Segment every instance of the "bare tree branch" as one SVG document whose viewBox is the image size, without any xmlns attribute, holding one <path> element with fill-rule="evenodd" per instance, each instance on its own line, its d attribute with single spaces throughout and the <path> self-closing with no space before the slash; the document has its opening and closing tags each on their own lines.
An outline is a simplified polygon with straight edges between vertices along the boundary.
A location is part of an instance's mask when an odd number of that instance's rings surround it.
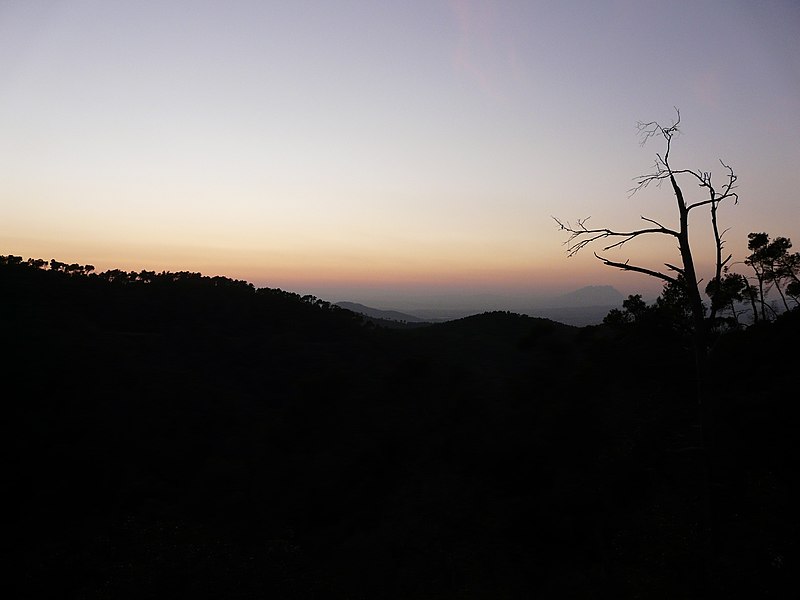
<svg viewBox="0 0 800 600">
<path fill-rule="evenodd" d="M 658 187 L 666 179 L 670 178 L 670 173 L 664 164 L 660 155 L 657 155 L 658 158 L 655 163 L 653 172 L 649 174 L 638 176 L 634 178 L 635 186 L 628 190 L 628 197 L 630 198 L 638 192 L 646 188 L 653 183 Z"/>
<path fill-rule="evenodd" d="M 667 229 L 660 223 L 654 220 L 641 216 L 641 219 L 647 222 L 649 222 L 657 226 L 662 229 Z"/>
<path fill-rule="evenodd" d="M 664 234 L 678 238 L 678 232 L 662 226 L 654 221 L 646 220 L 655 223 L 658 227 L 628 231 L 616 231 L 605 228 L 589 229 L 585 225 L 590 217 L 578 220 L 574 226 L 567 222 L 563 222 L 556 217 L 552 217 L 563 231 L 569 232 L 569 237 L 564 243 L 567 247 L 568 256 L 571 257 L 591 243 L 604 238 L 623 238 L 616 242 L 604 247 L 603 250 L 607 250 L 621 246 L 633 239 L 642 235 L 653 234 Z"/>
<path fill-rule="evenodd" d="M 669 263 L 664 263 L 666 267 L 671 270 L 676 272 L 680 275 L 684 275 L 684 270 L 681 268 L 676 266 Z"/>
<path fill-rule="evenodd" d="M 712 177 L 710 172 L 697 172 L 687 171 L 700 180 L 700 186 L 705 187 L 708 191 L 709 195 L 708 199 L 691 204 L 687 207 L 687 211 L 697 207 L 714 203 L 718 203 L 729 198 L 733 198 L 734 204 L 738 204 L 738 193 L 732 191 L 737 187 L 735 184 L 738 178 L 731 167 L 720 160 L 721 165 L 728 171 L 728 180 L 722 187 L 719 194 L 712 184 Z"/>
<path fill-rule="evenodd" d="M 675 283 L 677 282 L 677 278 L 672 277 L 663 273 L 642 267 L 632 265 L 627 262 L 623 263 L 612 261 L 601 256 L 596 253 L 593 255 L 607 266 L 618 268 L 622 270 L 637 272 L 661 279 L 665 281 Z"/>
<path fill-rule="evenodd" d="M 636 127 L 640 134 L 640 145 L 643 146 L 653 137 L 661 135 L 668 141 L 679 131 L 679 126 L 681 118 L 679 109 L 675 107 L 677 118 L 669 127 L 663 127 L 657 121 L 645 122 L 637 122 Z"/>
</svg>

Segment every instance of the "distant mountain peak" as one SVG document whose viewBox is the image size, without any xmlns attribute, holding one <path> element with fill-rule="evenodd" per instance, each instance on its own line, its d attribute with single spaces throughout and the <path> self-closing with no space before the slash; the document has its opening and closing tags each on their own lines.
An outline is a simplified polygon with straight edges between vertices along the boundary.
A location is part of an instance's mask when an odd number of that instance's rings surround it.
<svg viewBox="0 0 800 600">
<path fill-rule="evenodd" d="M 620 305 L 624 299 L 623 295 L 611 285 L 591 285 L 582 287 L 576 290 L 557 297 L 553 300 L 553 305 L 559 307 L 580 307 L 603 306 L 616 306 Z"/>
</svg>

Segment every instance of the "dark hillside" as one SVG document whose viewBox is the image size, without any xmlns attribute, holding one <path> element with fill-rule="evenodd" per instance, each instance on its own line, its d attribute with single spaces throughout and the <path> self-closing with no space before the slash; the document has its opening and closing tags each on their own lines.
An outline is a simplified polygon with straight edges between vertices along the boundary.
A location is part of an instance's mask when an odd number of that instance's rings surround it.
<svg viewBox="0 0 800 600">
<path fill-rule="evenodd" d="M 384 321 L 393 321 L 401 323 L 426 323 L 426 321 L 415 316 L 392 310 L 384 310 L 372 308 L 359 303 L 347 302 L 336 302 L 340 307 L 368 317 L 372 317 Z"/>
<path fill-rule="evenodd" d="M 708 598 L 698 528 L 702 512 L 702 462 L 698 456 L 695 399 L 682 392 L 691 360 L 679 335 L 663 329 L 593 327 L 575 328 L 509 313 L 490 313 L 416 329 L 388 329 L 317 299 L 193 273 L 94 273 L 41 268 L 5 257 L 0 263 L 0 332 L 8 355 L 2 363 L 3 395 L 11 416 L 12 478 L 20 598 L 156 598 L 528 598 L 533 597 Z M 797 560 L 797 521 L 790 498 L 796 497 L 797 365 L 798 311 L 771 323 L 719 339 L 713 356 L 724 406 L 716 446 L 718 549 L 712 585 L 725 596 L 776 597 Z"/>
</svg>

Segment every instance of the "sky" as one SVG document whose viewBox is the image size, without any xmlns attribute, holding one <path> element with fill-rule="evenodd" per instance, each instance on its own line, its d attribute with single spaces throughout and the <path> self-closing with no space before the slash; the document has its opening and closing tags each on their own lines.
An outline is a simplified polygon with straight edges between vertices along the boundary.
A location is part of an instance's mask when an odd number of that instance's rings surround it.
<svg viewBox="0 0 800 600">
<path fill-rule="evenodd" d="M 623 293 L 658 293 L 659 281 L 602 266 L 588 251 L 569 259 L 553 217 L 571 221 L 591 215 L 590 224 L 622 229 L 639 227 L 641 215 L 675 224 L 674 200 L 666 187 L 628 196 L 635 176 L 649 172 L 663 143 L 640 145 L 635 123 L 654 120 L 668 125 L 680 108 L 682 133 L 673 143 L 672 166 L 710 171 L 722 182 L 721 158 L 737 171 L 740 201 L 719 209 L 728 249 L 738 261 L 745 257 L 747 233 L 759 230 L 800 240 L 800 5 L 792 1 L 566 1 L 562 2 L 453 0 L 357 1 L 0 0 L 0 253 L 131 270 L 187 270 L 248 280 L 255 284 L 395 309 L 428 303 L 480 302 L 483 297 L 533 298 L 567 292 L 586 285 L 612 284 Z M 673 242 L 647 238 L 609 256 L 654 268 L 677 260 Z M 713 256 L 706 214 L 698 214 L 691 230 L 697 260 L 706 278 Z M 686 181 L 690 200 L 702 191 Z"/>
</svg>

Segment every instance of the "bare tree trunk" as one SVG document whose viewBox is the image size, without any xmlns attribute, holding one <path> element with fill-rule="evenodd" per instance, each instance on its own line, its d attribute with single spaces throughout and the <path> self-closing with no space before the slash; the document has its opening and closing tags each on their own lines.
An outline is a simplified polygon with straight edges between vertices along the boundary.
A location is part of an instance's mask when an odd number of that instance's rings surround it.
<svg viewBox="0 0 800 600">
<path fill-rule="evenodd" d="M 680 216 L 679 245 L 683 267 L 683 275 L 694 324 L 693 341 L 695 358 L 697 403 L 701 430 L 704 466 L 703 513 L 702 533 L 708 585 L 712 584 L 715 555 L 714 533 L 715 529 L 714 518 L 713 482 L 714 478 L 713 461 L 715 406 L 708 379 L 708 366 L 706 322 L 694 263 L 689 241 L 688 212 L 683 194 L 672 174 L 670 178 L 677 201 Z M 718 242 L 717 247 L 718 254 L 717 267 L 721 270 L 720 246 Z"/>
<path fill-rule="evenodd" d="M 716 317 L 717 305 L 718 305 L 717 296 L 719 296 L 722 277 L 722 270 L 723 266 L 722 255 L 722 242 L 721 235 L 718 228 L 717 215 L 717 202 L 711 202 L 711 219 L 716 249 L 716 258 L 715 273 L 713 281 L 715 285 L 712 289 L 713 291 L 711 306 L 710 322 L 713 324 Z"/>
<path fill-rule="evenodd" d="M 575 225 L 555 219 L 561 229 L 568 232 L 567 248 L 568 256 L 573 256 L 588 245 L 599 240 L 613 240 L 602 249 L 606 251 L 622 247 L 630 241 L 647 235 L 667 235 L 677 240 L 681 259 L 681 267 L 664 263 L 669 271 L 664 272 L 595 254 L 605 265 L 628 271 L 649 275 L 667 282 L 684 286 L 685 295 L 692 318 L 695 365 L 695 380 L 698 414 L 702 438 L 705 480 L 701 492 L 703 499 L 702 536 L 708 586 L 712 584 L 715 560 L 714 533 L 713 462 L 714 428 L 717 400 L 708 364 L 708 329 L 697 275 L 689 240 L 689 214 L 692 209 L 710 205 L 716 250 L 714 302 L 712 306 L 712 318 L 716 316 L 723 268 L 729 259 L 722 259 L 722 235 L 717 227 L 716 213 L 719 202 L 726 200 L 738 202 L 738 194 L 734 191 L 737 178 L 732 168 L 721 161 L 722 166 L 727 170 L 727 180 L 718 190 L 712 183 L 711 173 L 686 169 L 673 170 L 670 164 L 670 151 L 672 138 L 679 130 L 680 112 L 672 126 L 664 127 L 655 122 L 637 124 L 644 144 L 651 137 L 663 137 L 666 143 L 665 153 L 657 155 L 654 172 L 638 177 L 631 194 L 669 179 L 675 196 L 679 219 L 679 227 L 673 230 L 650 218 L 641 217 L 648 225 L 643 228 L 625 231 L 602 228 L 587 228 L 587 219 L 579 219 Z M 682 191 L 676 180 L 676 175 L 692 178 L 708 193 L 708 198 L 687 204 Z M 691 387 L 691 373 L 681 373 L 687 389 Z M 758 319 L 754 294 L 749 294 L 754 312 L 754 319 Z M 759 289 L 763 301 L 763 278 L 759 277 Z M 764 303 L 762 302 L 762 316 L 766 320 Z"/>
<path fill-rule="evenodd" d="M 691 249 L 689 242 L 689 214 L 682 191 L 675 179 L 674 175 L 670 175 L 670 180 L 675 194 L 679 212 L 679 218 L 680 226 L 678 232 L 679 249 L 683 266 L 682 273 L 687 295 L 690 305 L 694 326 L 694 342 L 696 351 L 706 352 L 706 336 L 705 331 L 706 327 L 704 311 Z"/>
</svg>

